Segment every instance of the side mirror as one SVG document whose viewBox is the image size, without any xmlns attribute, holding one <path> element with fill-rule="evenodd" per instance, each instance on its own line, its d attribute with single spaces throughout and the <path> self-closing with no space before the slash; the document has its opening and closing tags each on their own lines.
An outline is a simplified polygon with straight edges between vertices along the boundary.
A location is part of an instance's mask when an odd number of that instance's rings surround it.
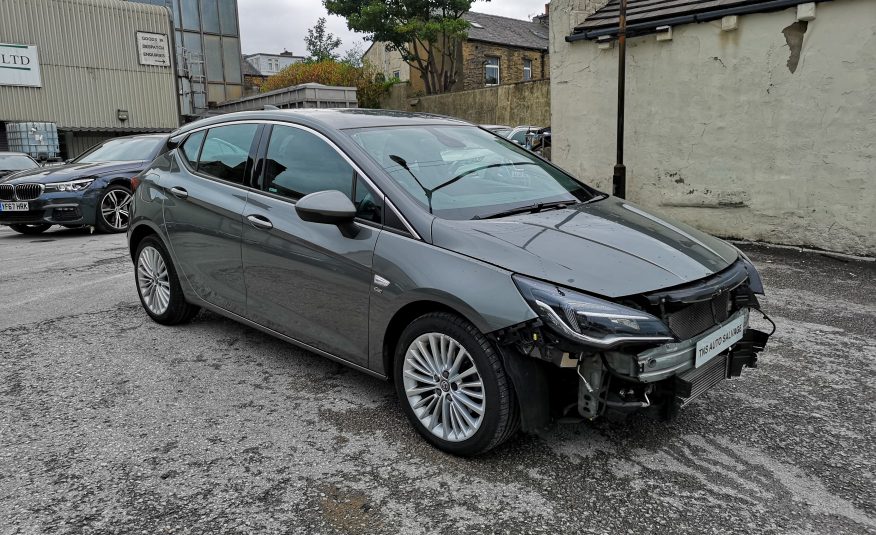
<svg viewBox="0 0 876 535">
<path fill-rule="evenodd" d="M 329 190 L 309 194 L 300 199 L 295 205 L 296 212 L 303 221 L 315 223 L 338 225 L 345 237 L 355 237 L 356 233 L 353 222 L 356 215 L 356 208 L 346 194 L 336 190 Z"/>
</svg>

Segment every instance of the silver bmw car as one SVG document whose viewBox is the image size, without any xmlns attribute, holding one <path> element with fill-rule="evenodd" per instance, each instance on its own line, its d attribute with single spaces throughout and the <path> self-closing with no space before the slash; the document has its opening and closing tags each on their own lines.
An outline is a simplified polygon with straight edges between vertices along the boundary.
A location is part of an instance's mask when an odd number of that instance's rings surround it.
<svg viewBox="0 0 876 535">
<path fill-rule="evenodd" d="M 606 414 L 642 411 L 666 419 L 716 384 L 755 366 L 770 334 L 749 327 L 752 314 L 762 315 L 756 295 L 763 293 L 761 279 L 751 262 L 732 245 L 595 189 L 504 138 L 470 124 L 449 118 L 372 110 L 279 110 L 231 114 L 192 123 L 173 133 L 158 158 L 133 180 L 133 206 L 128 237 L 139 295 L 146 313 L 161 325 L 185 323 L 202 309 L 210 310 L 357 369 L 394 382 L 404 411 L 419 433 L 438 448 L 459 455 L 475 455 L 496 447 L 520 430 L 534 432 L 557 418 L 595 419 Z"/>
</svg>

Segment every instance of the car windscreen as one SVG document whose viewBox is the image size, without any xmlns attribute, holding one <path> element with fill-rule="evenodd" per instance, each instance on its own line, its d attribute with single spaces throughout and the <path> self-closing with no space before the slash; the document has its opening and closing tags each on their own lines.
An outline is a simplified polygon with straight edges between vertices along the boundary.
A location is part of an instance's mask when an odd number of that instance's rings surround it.
<svg viewBox="0 0 876 535">
<path fill-rule="evenodd" d="M 121 138 L 108 141 L 98 146 L 76 159 L 75 163 L 91 163 L 121 161 L 135 161 L 152 160 L 160 144 L 164 142 L 164 138 L 156 137 L 142 137 L 140 138 Z"/>
<path fill-rule="evenodd" d="M 15 155 L 0 155 L 0 171 L 14 171 L 32 169 L 38 167 L 38 164 L 33 160 L 27 156 L 14 154 Z"/>
<path fill-rule="evenodd" d="M 511 210 L 543 204 L 565 202 L 572 204 L 593 199 L 598 193 L 510 141 L 475 127 L 461 126 L 400 126 L 350 130 L 346 131 L 388 174 L 418 202 L 438 217 L 457 220 L 486 218 Z"/>
</svg>

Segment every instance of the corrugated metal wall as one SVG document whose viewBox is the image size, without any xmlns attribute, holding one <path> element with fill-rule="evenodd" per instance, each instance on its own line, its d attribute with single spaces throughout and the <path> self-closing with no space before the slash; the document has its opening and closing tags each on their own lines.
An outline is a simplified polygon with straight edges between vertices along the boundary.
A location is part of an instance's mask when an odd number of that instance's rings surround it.
<svg viewBox="0 0 876 535">
<path fill-rule="evenodd" d="M 65 159 L 77 157 L 95 145 L 116 137 L 111 134 L 95 134 L 77 133 L 69 138 L 69 144 L 65 145 L 66 154 Z"/>
<path fill-rule="evenodd" d="M 56 123 L 59 129 L 115 130 L 120 129 L 170 129 L 178 126 L 178 111 L 173 67 L 143 66 L 139 64 L 136 36 L 137 31 L 161 33 L 171 38 L 169 12 L 164 8 L 118 0 L 0 0 L 0 42 L 19 44 L 37 45 L 42 73 L 42 88 L 0 86 L 0 121 L 43 121 Z M 118 119 L 117 109 L 129 110 L 129 119 L 123 122 Z"/>
</svg>

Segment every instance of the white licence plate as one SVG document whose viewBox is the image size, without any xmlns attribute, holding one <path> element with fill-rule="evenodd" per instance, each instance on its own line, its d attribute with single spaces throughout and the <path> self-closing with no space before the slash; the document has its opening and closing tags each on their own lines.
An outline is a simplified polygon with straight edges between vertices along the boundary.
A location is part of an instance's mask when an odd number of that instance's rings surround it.
<svg viewBox="0 0 876 535">
<path fill-rule="evenodd" d="M 695 357 L 695 367 L 699 367 L 707 362 L 743 338 L 748 316 L 746 312 L 734 320 L 724 325 L 719 329 L 697 342 Z"/>
<path fill-rule="evenodd" d="M 0 212 L 26 211 L 29 211 L 29 202 L 0 202 Z"/>
</svg>

